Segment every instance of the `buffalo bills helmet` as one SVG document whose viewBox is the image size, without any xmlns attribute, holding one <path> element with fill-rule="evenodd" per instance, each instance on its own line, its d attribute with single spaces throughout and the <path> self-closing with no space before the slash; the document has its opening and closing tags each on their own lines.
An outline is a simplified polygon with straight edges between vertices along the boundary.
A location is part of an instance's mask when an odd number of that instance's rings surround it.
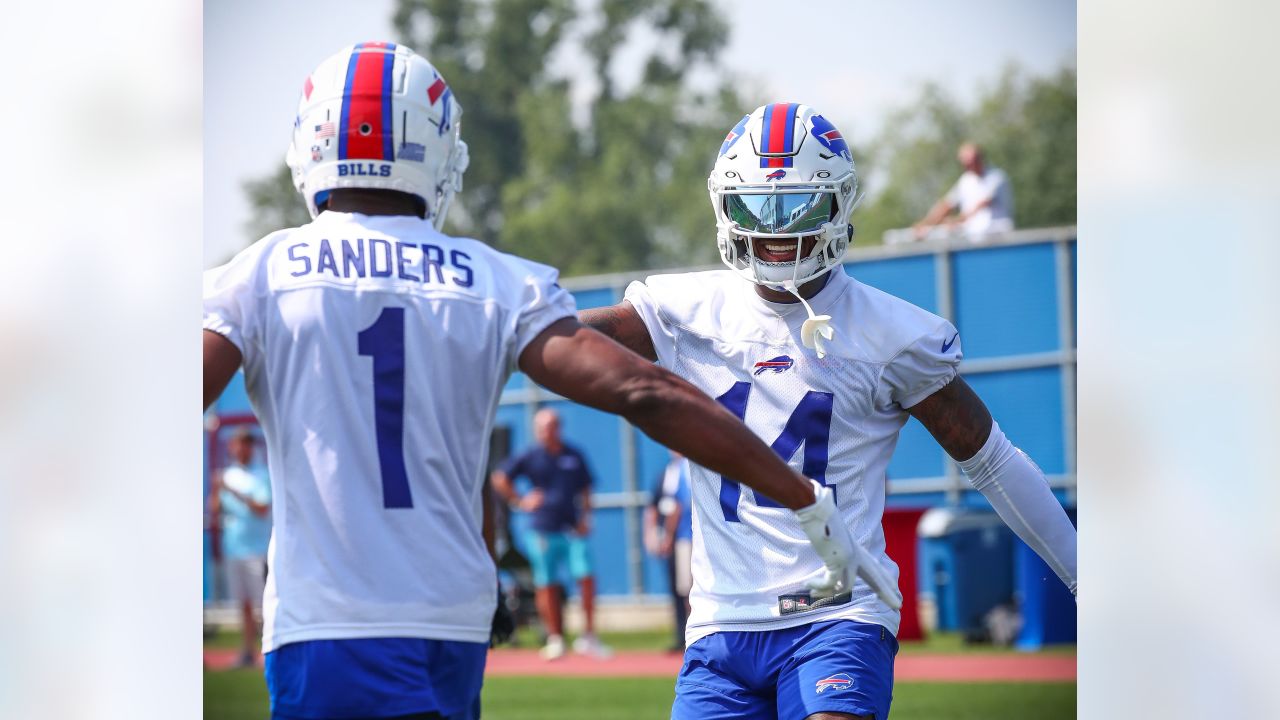
<svg viewBox="0 0 1280 720">
<path fill-rule="evenodd" d="M 717 221 L 717 239 L 722 260 L 727 266 L 754 283 L 776 288 L 795 288 L 839 265 L 854 231 L 847 219 L 854 208 L 858 184 L 853 159 L 847 143 L 831 123 L 809 106 L 793 103 L 774 103 L 757 108 L 738 122 L 724 139 L 707 184 Z"/>
<path fill-rule="evenodd" d="M 389 189 L 412 194 L 423 201 L 426 218 L 440 230 L 454 194 L 462 188 L 462 176 L 469 162 L 466 144 L 460 138 L 459 122 L 462 110 L 444 79 L 429 62 L 406 47 L 387 42 L 366 42 L 347 47 L 322 62 L 305 80 L 286 161 L 292 172 L 294 184 L 305 200 L 313 218 L 322 209 L 331 190 L 345 188 Z"/>
</svg>

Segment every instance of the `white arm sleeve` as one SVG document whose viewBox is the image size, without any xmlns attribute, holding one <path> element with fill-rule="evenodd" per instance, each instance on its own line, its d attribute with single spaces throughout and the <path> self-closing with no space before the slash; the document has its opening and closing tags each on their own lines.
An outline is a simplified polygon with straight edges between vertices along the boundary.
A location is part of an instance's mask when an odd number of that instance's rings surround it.
<svg viewBox="0 0 1280 720">
<path fill-rule="evenodd" d="M 973 487 L 983 494 L 1010 528 L 1047 563 L 1075 595 L 1076 591 L 1076 531 L 1062 507 L 1052 493 L 1042 472 L 1022 451 L 1012 445 L 993 420 L 990 436 L 978 453 L 968 460 L 959 463 Z"/>
</svg>

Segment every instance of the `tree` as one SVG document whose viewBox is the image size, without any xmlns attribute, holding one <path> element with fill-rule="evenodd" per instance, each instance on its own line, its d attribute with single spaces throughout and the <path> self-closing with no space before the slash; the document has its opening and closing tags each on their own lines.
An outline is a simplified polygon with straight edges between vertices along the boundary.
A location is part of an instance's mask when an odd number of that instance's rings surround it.
<svg viewBox="0 0 1280 720">
<path fill-rule="evenodd" d="M 469 146 L 471 163 L 445 229 L 554 266 L 567 275 L 693 265 L 716 262 L 714 217 L 704 187 L 725 131 L 760 101 L 740 96 L 716 64 L 730 28 L 711 0 L 603 0 L 588 14 L 573 0 L 399 0 L 393 18 L 399 41 L 421 52 L 442 72 L 463 107 L 462 134 Z M 1015 195 L 1015 220 L 1022 228 L 1075 222 L 1075 70 L 1069 67 L 1048 78 L 1032 78 L 1011 65 L 971 108 L 964 108 L 936 84 L 925 84 L 917 101 L 892 114 L 873 144 L 852 148 L 869 199 L 854 213 L 855 244 L 879 244 L 885 230 L 912 224 L 959 176 L 954 152 L 969 138 L 983 144 L 990 162 L 1008 171 Z M 245 185 L 257 218 L 250 236 L 307 221 L 305 210 L 284 170 Z M 614 62 L 620 49 L 639 36 L 648 50 L 640 81 L 628 89 L 616 80 Z M 559 73 L 554 69 L 575 53 L 586 57 L 587 72 Z M 719 79 L 701 92 L 688 80 L 694 73 Z"/>
<path fill-rule="evenodd" d="M 291 171 L 282 163 L 275 173 L 259 179 L 246 181 L 243 186 L 252 210 L 250 222 L 246 226 L 248 238 L 253 241 L 280 229 L 299 226 L 310 221 L 310 216 L 305 204 L 293 184 Z"/>
<path fill-rule="evenodd" d="M 720 140 L 747 107 L 725 80 L 705 92 L 694 92 L 686 81 L 692 71 L 711 69 L 728 36 L 728 25 L 710 0 L 603 0 L 594 14 L 586 17 L 572 0 L 399 0 L 392 20 L 399 40 L 426 56 L 448 81 L 463 108 L 462 131 L 472 160 L 445 231 L 477 238 L 529 258 L 557 266 L 566 275 L 712 262 L 716 259 L 714 219 L 703 189 Z M 306 214 L 284 169 L 272 176 L 245 184 L 257 219 L 253 232 L 305 222 Z M 614 56 L 638 30 L 654 37 L 641 80 L 635 88 L 621 88 L 614 76 Z M 575 50 L 589 58 L 594 93 L 584 107 L 574 79 L 552 72 L 558 54 Z M 589 28 L 579 46 L 567 47 L 570 27 Z"/>
</svg>

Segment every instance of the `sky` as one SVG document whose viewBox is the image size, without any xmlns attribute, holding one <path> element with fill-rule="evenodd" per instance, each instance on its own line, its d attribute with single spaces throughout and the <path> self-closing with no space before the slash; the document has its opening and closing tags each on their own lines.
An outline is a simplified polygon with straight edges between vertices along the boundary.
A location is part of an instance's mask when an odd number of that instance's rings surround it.
<svg viewBox="0 0 1280 720">
<path fill-rule="evenodd" d="M 724 68 L 748 88 L 777 101 L 799 101 L 816 107 L 855 141 L 865 141 L 878 131 L 886 114 L 909 103 L 925 81 L 939 82 L 962 102 L 971 101 L 983 87 L 992 85 L 1005 64 L 1014 61 L 1033 74 L 1044 74 L 1076 59 L 1076 3 L 1072 0 L 971 0 L 962 4 L 945 0 L 821 0 L 785 3 L 774 0 L 717 0 L 730 23 L 730 40 L 719 58 Z M 250 211 L 242 188 L 244 182 L 273 172 L 283 161 L 303 81 L 316 64 L 341 47 L 367 40 L 395 38 L 390 19 L 396 0 L 274 0 L 222 0 L 204 3 L 204 267 L 216 265 L 253 241 L 245 233 Z M 624 88 L 637 80 L 651 35 L 638 29 L 617 56 L 615 80 Z M 570 46 L 552 65 L 557 72 L 584 79 L 580 53 Z M 581 101 L 595 90 L 584 80 L 575 88 Z"/>
</svg>

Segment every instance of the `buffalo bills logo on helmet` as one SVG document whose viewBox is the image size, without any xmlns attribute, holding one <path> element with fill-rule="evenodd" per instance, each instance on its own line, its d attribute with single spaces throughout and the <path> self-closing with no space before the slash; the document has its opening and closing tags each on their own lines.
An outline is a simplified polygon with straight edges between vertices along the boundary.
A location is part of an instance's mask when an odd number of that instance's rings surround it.
<svg viewBox="0 0 1280 720">
<path fill-rule="evenodd" d="M 829 677 L 816 682 L 816 691 L 819 695 L 829 689 L 834 690 L 842 690 L 847 689 L 852 686 L 853 682 L 852 678 L 846 673 L 838 673 Z"/>
<path fill-rule="evenodd" d="M 754 365 L 755 371 L 753 375 L 758 376 L 768 371 L 780 374 L 792 368 L 794 364 L 793 359 L 788 356 L 784 355 L 767 360 L 758 362 Z"/>
<path fill-rule="evenodd" d="M 779 169 L 767 175 L 765 179 L 768 180 L 780 180 L 786 175 L 786 171 L 782 169 Z"/>
<path fill-rule="evenodd" d="M 812 120 L 812 134 L 830 153 L 843 156 L 847 160 L 852 161 L 852 155 L 846 142 L 839 131 L 828 121 L 820 115 L 813 115 Z"/>
<path fill-rule="evenodd" d="M 738 138 L 742 136 L 745 126 L 751 115 L 745 115 L 730 131 L 723 142 L 718 155 L 722 156 L 726 153 Z"/>
</svg>

